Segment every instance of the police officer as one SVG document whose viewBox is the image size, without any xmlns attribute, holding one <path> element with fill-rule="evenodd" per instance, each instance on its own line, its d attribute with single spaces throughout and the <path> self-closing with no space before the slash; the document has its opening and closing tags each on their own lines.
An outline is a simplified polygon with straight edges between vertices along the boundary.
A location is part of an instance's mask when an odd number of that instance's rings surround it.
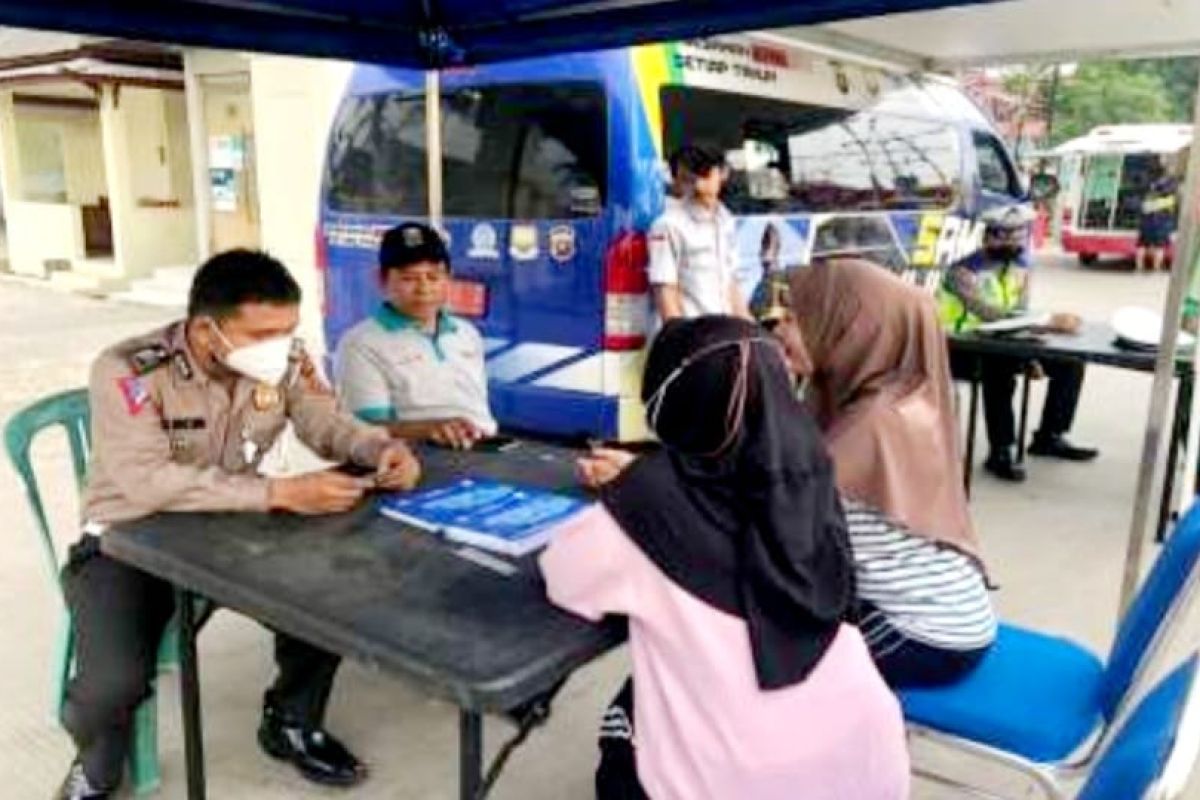
<svg viewBox="0 0 1200 800">
<path fill-rule="evenodd" d="M 1028 309 L 1029 271 L 1023 259 L 1032 214 L 1025 206 L 1014 205 L 990 210 L 983 215 L 985 230 L 982 250 L 948 269 L 939 292 L 939 304 L 943 323 L 950 332 L 968 332 L 980 324 L 1019 314 Z M 984 468 L 1003 481 L 1020 482 L 1026 478 L 1023 466 L 1016 461 L 1014 449 L 1016 438 L 1013 404 L 1017 376 L 1026 368 L 1026 361 L 1006 356 L 988 355 L 981 357 L 951 354 L 951 367 L 956 379 L 973 379 L 977 358 L 981 360 L 984 409 L 990 449 Z M 1028 452 L 1032 455 L 1087 462 L 1098 456 L 1096 449 L 1074 446 L 1066 437 L 1074 418 L 1084 379 L 1085 365 L 1078 360 L 1040 359 L 1034 369 L 1050 378 L 1041 421 Z M 1065 331 L 1078 327 L 1078 319 L 1066 314 L 1055 314 L 1051 326 Z"/>
<path fill-rule="evenodd" d="M 1134 272 L 1140 271 L 1146 263 L 1146 255 L 1150 256 L 1149 270 L 1156 272 L 1165 267 L 1166 251 L 1175 229 L 1178 185 L 1160 161 L 1154 164 L 1151 182 L 1140 208 L 1139 228 L 1134 263 Z"/>
<path fill-rule="evenodd" d="M 696 145 L 686 145 L 671 155 L 669 161 L 676 197 L 668 197 L 664 211 L 651 227 L 648 238 L 649 261 L 648 274 L 660 323 L 679 317 L 694 317 L 709 314 L 725 314 L 751 318 L 748 307 L 734 279 L 737 260 L 734 217 L 719 199 L 727 174 L 723 156 L 714 150 Z"/>
<path fill-rule="evenodd" d="M 94 436 L 90 480 L 83 502 L 84 536 L 72 548 L 63 574 L 64 590 L 75 623 L 76 673 L 68 688 L 62 722 L 75 741 L 78 754 L 57 797 L 72 800 L 109 797 L 119 784 L 136 707 L 149 693 L 158 642 L 175 608 L 171 585 L 103 555 L 98 539 L 109 525 L 167 511 L 284 511 L 317 514 L 345 511 L 361 499 L 367 481 L 334 471 L 271 479 L 256 474 L 259 463 L 290 420 L 300 438 L 325 458 L 377 468 L 377 483 L 397 490 L 414 486 L 420 466 L 405 445 L 341 412 L 294 335 L 301 291 L 281 263 L 262 253 L 239 250 L 217 255 L 200 268 L 191 287 L 187 319 L 108 349 L 93 364 L 89 388 Z M 265 696 L 258 742 L 267 755 L 293 763 L 305 778 L 326 785 L 353 785 L 365 776 L 364 766 L 321 726 L 339 657 L 278 633 L 274 645 L 279 674 Z"/>
</svg>

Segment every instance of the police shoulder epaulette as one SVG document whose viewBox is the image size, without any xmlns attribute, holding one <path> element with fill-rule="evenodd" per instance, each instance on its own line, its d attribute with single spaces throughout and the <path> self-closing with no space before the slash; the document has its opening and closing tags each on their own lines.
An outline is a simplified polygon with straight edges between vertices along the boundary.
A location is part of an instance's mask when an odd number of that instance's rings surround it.
<svg viewBox="0 0 1200 800">
<path fill-rule="evenodd" d="M 167 362 L 170 357 L 170 352 L 164 344 L 158 343 L 152 343 L 132 350 L 125 356 L 136 375 L 145 375 L 155 370 Z"/>
</svg>

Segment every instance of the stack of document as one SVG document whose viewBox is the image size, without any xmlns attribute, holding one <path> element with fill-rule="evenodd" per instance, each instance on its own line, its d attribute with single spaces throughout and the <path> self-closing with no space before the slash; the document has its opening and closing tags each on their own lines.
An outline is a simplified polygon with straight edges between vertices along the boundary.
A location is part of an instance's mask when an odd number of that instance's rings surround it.
<svg viewBox="0 0 1200 800">
<path fill-rule="evenodd" d="M 1051 314 L 1043 312 L 1030 312 L 980 324 L 975 329 L 978 333 L 995 334 L 1014 333 L 1047 326 L 1051 320 Z"/>
<path fill-rule="evenodd" d="M 557 526 L 584 510 L 589 505 L 585 500 L 537 489 L 484 479 L 462 478 L 448 485 L 405 494 L 389 495 L 380 501 L 380 510 L 384 515 L 419 528 L 444 535 L 447 539 L 513 557 L 522 556 L 547 544 Z"/>
</svg>

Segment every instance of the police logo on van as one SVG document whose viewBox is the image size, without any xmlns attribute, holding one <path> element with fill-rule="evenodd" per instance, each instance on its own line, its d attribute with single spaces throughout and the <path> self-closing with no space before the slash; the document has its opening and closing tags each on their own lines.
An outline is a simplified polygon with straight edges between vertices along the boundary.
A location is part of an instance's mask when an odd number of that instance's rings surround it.
<svg viewBox="0 0 1200 800">
<path fill-rule="evenodd" d="M 529 261 L 534 260 L 539 256 L 538 233 L 536 226 L 532 225 L 513 225 L 510 232 L 509 253 L 512 258 L 519 261 Z"/>
<path fill-rule="evenodd" d="M 497 260 L 500 255 L 498 247 L 498 234 L 496 228 L 488 223 L 479 223 L 473 227 L 470 236 L 470 247 L 467 254 L 469 258 L 485 260 Z"/>
<path fill-rule="evenodd" d="M 564 263 L 573 259 L 576 254 L 576 238 L 574 229 L 568 225 L 559 225 L 550 229 L 548 236 L 549 250 L 551 256 L 556 262 Z"/>
</svg>

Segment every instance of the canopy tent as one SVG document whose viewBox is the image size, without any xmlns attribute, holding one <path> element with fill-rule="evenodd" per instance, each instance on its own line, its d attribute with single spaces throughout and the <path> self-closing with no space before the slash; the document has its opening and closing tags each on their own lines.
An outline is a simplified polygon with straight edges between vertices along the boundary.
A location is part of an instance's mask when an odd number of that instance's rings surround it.
<svg viewBox="0 0 1200 800">
<path fill-rule="evenodd" d="M 112 0 L 100 6 L 89 0 L 9 0 L 0 5 L 0 25 L 146 39 L 187 44 L 378 62 L 429 69 L 430 215 L 437 218 L 440 177 L 437 68 L 655 41 L 691 38 L 741 30 L 790 27 L 783 35 L 915 69 L 949 69 L 990 64 L 1200 53 L 1200 3 L 1195 0 L 799 0 L 751 3 L 740 0 L 286 0 Z M 1122 592 L 1122 607 L 1138 583 L 1151 506 L 1164 477 L 1162 448 L 1179 326 L 1164 325 L 1136 494 Z M 1200 148 L 1192 148 L 1180 234 L 1184 268 L 1174 270 L 1163 319 L 1179 320 L 1191 274 L 1200 255 Z"/>
<path fill-rule="evenodd" d="M 743 0 L 155 0 L 114 0 L 101 4 L 88 0 L 8 0 L 0 5 L 0 24 L 44 30 L 60 30 L 204 46 L 378 62 L 411 67 L 437 67 L 491 62 L 569 51 L 615 47 L 641 42 L 683 39 L 734 31 L 801 25 L 996 0 L 800 0 L 748 3 Z"/>
<path fill-rule="evenodd" d="M 1192 0 L 1011 0 L 980 7 L 950 8 L 836 22 L 805 29 L 784 31 L 789 35 L 852 50 L 916 68 L 931 70 L 952 70 L 970 67 L 1033 62 L 1061 62 L 1108 57 L 1126 58 L 1200 53 L 1200 4 Z"/>
</svg>

